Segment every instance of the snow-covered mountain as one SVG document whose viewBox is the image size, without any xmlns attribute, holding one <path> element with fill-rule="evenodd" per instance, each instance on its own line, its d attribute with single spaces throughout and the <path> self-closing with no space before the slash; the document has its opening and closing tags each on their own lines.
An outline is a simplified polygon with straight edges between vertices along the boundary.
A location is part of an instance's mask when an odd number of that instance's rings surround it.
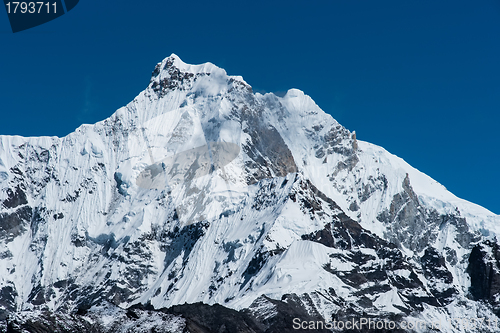
<svg viewBox="0 0 500 333">
<path fill-rule="evenodd" d="M 437 182 L 379 146 L 363 142 L 318 107 L 310 97 L 293 88 L 284 97 L 256 93 L 240 76 L 231 76 L 213 64 L 187 65 L 174 54 L 156 65 L 147 89 L 109 118 L 94 125 L 83 125 L 65 138 L 0 136 L 0 320 L 5 323 L 37 318 L 52 322 L 96 323 L 109 330 L 128 308 L 127 317 L 136 320 L 169 320 L 174 328 L 191 332 L 194 312 L 189 306 L 222 305 L 219 309 L 250 318 L 254 324 L 237 331 L 261 332 L 293 326 L 291 314 L 317 320 L 350 320 L 361 317 L 382 320 L 440 322 L 439 332 L 476 331 L 480 323 L 482 332 L 500 331 L 495 324 L 500 311 L 500 253 L 495 236 L 500 234 L 500 216 L 453 195 Z M 149 314 L 155 309 L 171 309 L 188 302 L 179 312 Z M 421 324 L 416 331 L 432 331 Z M 87 319 L 75 320 L 76 312 Z"/>
</svg>

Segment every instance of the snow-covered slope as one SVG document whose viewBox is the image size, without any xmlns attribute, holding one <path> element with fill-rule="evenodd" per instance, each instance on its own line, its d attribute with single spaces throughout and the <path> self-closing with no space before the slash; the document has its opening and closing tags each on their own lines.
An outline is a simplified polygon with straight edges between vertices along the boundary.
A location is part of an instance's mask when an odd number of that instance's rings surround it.
<svg viewBox="0 0 500 333">
<path fill-rule="evenodd" d="M 500 234 L 500 217 L 483 208 L 454 196 L 437 182 L 375 144 L 357 141 L 355 136 L 318 107 L 310 97 L 293 88 L 283 97 L 256 93 L 240 76 L 229 76 L 214 64 L 188 65 L 172 54 L 155 67 L 149 86 L 132 101 L 109 118 L 94 125 L 83 125 L 65 138 L 50 137 L 32 138 L 0 136 L 0 308 L 3 314 L 44 309 L 69 312 L 92 307 L 104 300 L 123 308 L 140 303 L 160 308 L 192 302 L 217 303 L 235 309 L 268 309 L 270 316 L 277 315 L 271 300 L 292 301 L 328 320 L 362 314 L 393 319 L 418 318 L 452 320 L 457 316 L 495 318 L 496 298 L 495 279 L 472 274 L 471 265 L 479 265 L 475 272 L 488 269 L 486 264 L 495 254 L 496 235 Z M 487 283 L 489 290 L 477 292 L 475 286 Z M 469 259 L 476 248 L 476 262 Z"/>
</svg>

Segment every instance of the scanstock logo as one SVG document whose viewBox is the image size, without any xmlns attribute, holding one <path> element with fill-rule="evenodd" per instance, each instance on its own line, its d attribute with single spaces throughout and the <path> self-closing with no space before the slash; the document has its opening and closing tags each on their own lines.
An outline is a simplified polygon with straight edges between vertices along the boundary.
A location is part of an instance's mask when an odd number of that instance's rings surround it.
<svg viewBox="0 0 500 333">
<path fill-rule="evenodd" d="M 4 3 L 12 30 L 14 33 L 35 27 L 57 18 L 68 12 L 78 4 L 79 0 L 72 0 L 28 1 L 18 1 L 4 0 Z"/>
<path fill-rule="evenodd" d="M 127 145 L 129 151 L 140 152 L 131 156 L 119 165 L 115 173 L 115 178 L 119 192 L 126 197 L 133 191 L 137 191 L 137 200 L 148 200 L 149 195 L 156 192 L 164 203 L 174 208 L 176 218 L 183 226 L 232 214 L 247 197 L 248 187 L 245 177 L 241 177 L 239 170 L 240 142 L 235 138 L 225 137 L 213 141 L 207 138 L 200 122 L 196 122 L 196 109 L 184 106 L 178 114 L 166 113 L 155 117 L 138 126 L 134 132 L 128 134 Z M 184 128 L 183 123 L 189 119 L 194 121 L 189 128 Z M 173 129 L 183 128 L 182 133 Z"/>
<path fill-rule="evenodd" d="M 187 225 L 216 217 L 217 211 L 221 209 L 227 213 L 232 212 L 242 199 L 237 193 L 248 193 L 247 187 L 233 183 L 226 174 L 224 167 L 236 159 L 240 152 L 239 145 L 228 142 L 206 142 L 205 145 L 186 150 L 164 158 L 156 163 L 153 159 L 150 145 L 148 147 L 151 164 L 146 165 L 138 175 L 135 180 L 136 185 L 140 188 L 148 190 L 166 190 L 170 201 L 174 204 L 176 216 L 181 224 Z M 214 211 L 206 209 L 212 198 L 207 197 L 203 190 L 203 178 L 210 175 L 222 181 L 223 185 L 215 195 L 217 199 L 219 208 Z M 189 193 L 196 193 L 194 196 Z"/>
</svg>

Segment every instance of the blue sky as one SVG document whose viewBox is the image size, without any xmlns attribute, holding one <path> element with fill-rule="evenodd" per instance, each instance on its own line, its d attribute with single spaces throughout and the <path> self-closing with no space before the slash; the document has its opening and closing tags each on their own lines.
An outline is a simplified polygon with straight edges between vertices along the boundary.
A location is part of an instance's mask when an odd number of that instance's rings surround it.
<svg viewBox="0 0 500 333">
<path fill-rule="evenodd" d="M 418 1 L 414 0 L 344 1 L 152 1 L 81 0 L 74 9 L 56 20 L 35 28 L 14 34 L 10 30 L 6 12 L 0 10 L 0 134 L 16 134 L 26 136 L 52 135 L 63 136 L 71 132 L 82 123 L 93 123 L 109 116 L 117 109 L 130 101 L 146 87 L 155 64 L 174 52 L 188 63 L 212 62 L 234 75 L 242 75 L 255 91 L 280 93 L 292 88 L 301 89 L 315 100 L 318 105 L 350 130 L 356 130 L 358 139 L 381 145 L 446 186 L 455 194 L 500 214 L 500 141 L 498 128 L 500 123 L 500 0 L 465 1 L 461 0 Z"/>
</svg>

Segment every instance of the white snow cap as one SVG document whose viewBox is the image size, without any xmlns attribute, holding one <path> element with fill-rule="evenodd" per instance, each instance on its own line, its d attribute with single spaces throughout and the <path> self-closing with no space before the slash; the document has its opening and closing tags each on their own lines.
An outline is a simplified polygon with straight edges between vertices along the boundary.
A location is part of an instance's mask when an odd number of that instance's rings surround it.
<svg viewBox="0 0 500 333">
<path fill-rule="evenodd" d="M 247 84 L 243 79 L 242 76 L 229 76 L 225 70 L 217 66 L 210 62 L 207 62 L 202 64 L 194 65 L 188 64 L 181 60 L 180 57 L 173 53 L 168 57 L 163 60 L 163 61 L 159 63 L 161 70 L 162 71 L 170 67 L 174 67 L 185 73 L 199 74 L 204 73 L 216 74 L 218 76 L 227 76 L 228 78 L 232 78 Z"/>
<path fill-rule="evenodd" d="M 172 53 L 169 57 L 165 58 L 162 62 L 162 66 L 171 60 L 173 66 L 177 68 L 183 72 L 187 72 L 195 74 L 202 73 L 211 73 L 217 71 L 222 71 L 226 74 L 225 70 L 220 68 L 209 62 L 202 64 L 198 65 L 194 65 L 188 64 L 182 61 L 176 54 Z"/>
</svg>

